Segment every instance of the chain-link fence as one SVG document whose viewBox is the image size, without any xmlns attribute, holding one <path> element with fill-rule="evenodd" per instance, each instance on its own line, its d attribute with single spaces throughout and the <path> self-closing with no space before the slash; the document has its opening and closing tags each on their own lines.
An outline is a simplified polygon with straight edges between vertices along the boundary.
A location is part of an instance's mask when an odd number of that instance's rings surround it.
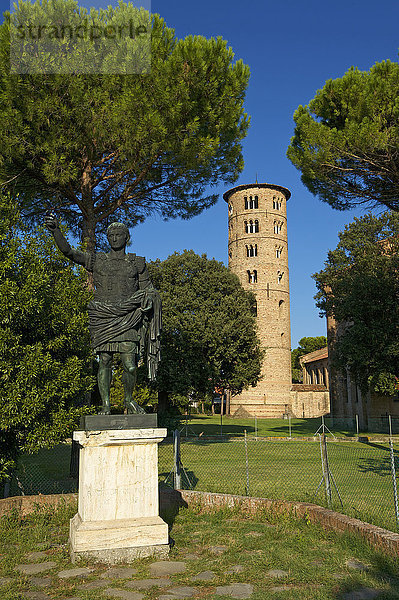
<svg viewBox="0 0 399 600">
<path fill-rule="evenodd" d="M 55 494 L 77 492 L 78 486 L 76 474 L 71 475 L 71 443 L 62 443 L 50 449 L 40 450 L 37 454 L 29 455 L 24 455 L 19 459 L 16 471 L 12 474 L 11 479 L 2 486 L 3 496 L 33 495 L 42 494 Z"/>
<path fill-rule="evenodd" d="M 168 439 L 159 448 L 160 480 L 169 485 L 193 490 L 244 495 L 274 499 L 314 502 L 394 531 L 398 529 L 398 509 L 395 503 L 396 479 L 399 468 L 399 445 L 385 443 L 364 443 L 338 440 L 321 434 L 312 441 L 290 439 L 268 440 L 246 436 L 242 439 L 227 439 L 181 438 L 180 450 Z"/>
<path fill-rule="evenodd" d="M 391 435 L 399 435 L 399 416 L 383 415 L 376 417 L 368 417 L 366 426 L 359 415 L 355 415 L 352 417 L 324 417 L 325 423 L 331 430 L 336 431 L 340 430 L 353 433 L 353 435 L 366 434 L 369 432 L 376 434 Z"/>
<path fill-rule="evenodd" d="M 196 490 L 254 496 L 267 498 L 314 502 L 394 531 L 398 530 L 398 511 L 395 502 L 395 488 L 399 465 L 399 443 L 390 443 L 389 439 L 377 441 L 359 442 L 336 439 L 331 435 L 317 435 L 309 439 L 287 438 L 266 439 L 255 436 L 253 431 L 240 437 L 194 435 L 181 438 L 180 450 L 172 438 L 168 438 L 159 445 L 159 480 L 167 485 Z M 2 485 L 3 496 L 46 494 L 76 492 L 78 488 L 77 478 L 71 474 L 71 444 L 65 443 L 48 450 L 42 450 L 34 455 L 21 457 L 16 471 L 7 485 Z"/>
<path fill-rule="evenodd" d="M 367 422 L 360 414 L 349 417 L 320 417 L 304 419 L 294 418 L 287 414 L 285 418 L 277 419 L 269 419 L 253 417 L 241 418 L 234 418 L 220 414 L 212 416 L 196 414 L 181 417 L 179 427 L 182 437 L 187 437 L 193 435 L 214 436 L 221 435 L 239 437 L 243 436 L 245 429 L 249 437 L 282 437 L 286 438 L 297 437 L 313 437 L 323 423 L 338 437 L 346 438 L 350 437 L 355 438 L 360 435 L 373 437 L 380 434 L 384 436 L 399 435 L 399 416 L 387 415 L 382 415 L 378 417 L 368 417 Z"/>
</svg>

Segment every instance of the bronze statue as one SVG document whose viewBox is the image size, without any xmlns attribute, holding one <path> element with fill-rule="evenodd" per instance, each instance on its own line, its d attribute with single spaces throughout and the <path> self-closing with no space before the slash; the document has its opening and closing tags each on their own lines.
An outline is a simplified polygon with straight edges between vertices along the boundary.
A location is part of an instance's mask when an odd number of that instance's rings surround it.
<svg viewBox="0 0 399 600">
<path fill-rule="evenodd" d="M 126 252 L 126 246 L 130 238 L 128 228 L 122 223 L 112 223 L 107 230 L 107 238 L 111 248 L 109 252 L 84 252 L 72 248 L 60 230 L 55 216 L 50 213 L 46 218 L 46 225 L 61 252 L 77 264 L 84 266 L 86 270 L 92 273 L 95 289 L 94 299 L 88 303 L 89 325 L 92 347 L 99 357 L 98 385 L 102 401 L 101 414 L 110 414 L 110 388 L 112 376 L 112 362 L 114 353 L 119 353 L 123 367 L 124 402 L 129 414 L 146 412 L 131 398 L 136 382 L 138 362 L 146 355 L 149 380 L 155 380 L 160 357 L 161 304 L 159 295 L 151 283 L 144 258 Z"/>
</svg>

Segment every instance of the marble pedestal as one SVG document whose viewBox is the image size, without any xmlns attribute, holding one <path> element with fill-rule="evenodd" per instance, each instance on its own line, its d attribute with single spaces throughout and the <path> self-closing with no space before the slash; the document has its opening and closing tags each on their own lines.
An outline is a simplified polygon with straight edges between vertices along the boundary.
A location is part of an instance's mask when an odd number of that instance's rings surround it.
<svg viewBox="0 0 399 600">
<path fill-rule="evenodd" d="M 159 517 L 158 496 L 158 444 L 166 435 L 166 429 L 111 429 L 99 431 L 74 431 L 73 439 L 80 444 L 78 513 L 70 520 L 70 544 L 72 561 L 81 556 L 109 563 L 125 562 L 134 558 L 154 555 L 166 557 L 169 549 L 168 540 L 168 525 Z"/>
</svg>

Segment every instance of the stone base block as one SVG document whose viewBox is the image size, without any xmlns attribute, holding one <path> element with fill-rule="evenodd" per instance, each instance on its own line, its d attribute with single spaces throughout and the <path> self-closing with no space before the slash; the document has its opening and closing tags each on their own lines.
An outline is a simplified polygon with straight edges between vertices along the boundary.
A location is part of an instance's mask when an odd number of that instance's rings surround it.
<svg viewBox="0 0 399 600">
<path fill-rule="evenodd" d="M 108 521 L 83 521 L 78 513 L 70 521 L 70 542 L 72 563 L 79 557 L 89 558 L 101 562 L 115 564 L 121 562 L 128 562 L 133 559 L 151 556 L 166 558 L 169 551 L 168 525 L 158 516 Z"/>
</svg>

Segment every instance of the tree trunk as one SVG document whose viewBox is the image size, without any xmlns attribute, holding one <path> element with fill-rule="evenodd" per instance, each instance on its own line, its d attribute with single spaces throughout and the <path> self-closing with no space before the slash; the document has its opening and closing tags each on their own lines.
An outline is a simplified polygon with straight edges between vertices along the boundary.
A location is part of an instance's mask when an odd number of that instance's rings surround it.
<svg viewBox="0 0 399 600">
<path fill-rule="evenodd" d="M 94 253 L 96 248 L 96 237 L 95 232 L 96 224 L 96 220 L 94 212 L 94 208 L 92 184 L 92 166 L 85 150 L 83 157 L 85 164 L 82 176 L 81 186 L 82 204 L 83 204 L 82 211 L 83 215 L 82 226 L 82 235 L 81 240 L 84 251 Z M 87 275 L 87 282 L 89 289 L 94 290 L 93 276 L 90 272 Z"/>
<path fill-rule="evenodd" d="M 96 244 L 96 240 L 95 229 L 96 225 L 94 217 L 88 218 L 84 216 L 82 223 L 82 229 L 81 240 L 84 251 L 89 252 L 95 252 Z M 90 290 L 94 290 L 93 274 L 87 271 L 87 285 Z"/>
<path fill-rule="evenodd" d="M 231 393 L 230 389 L 227 389 L 226 392 L 226 415 L 230 415 L 230 407 Z"/>
<path fill-rule="evenodd" d="M 163 390 L 159 390 L 158 393 L 158 411 L 157 409 L 158 414 L 164 414 L 168 412 L 169 404 L 169 397 L 168 392 Z"/>
</svg>

